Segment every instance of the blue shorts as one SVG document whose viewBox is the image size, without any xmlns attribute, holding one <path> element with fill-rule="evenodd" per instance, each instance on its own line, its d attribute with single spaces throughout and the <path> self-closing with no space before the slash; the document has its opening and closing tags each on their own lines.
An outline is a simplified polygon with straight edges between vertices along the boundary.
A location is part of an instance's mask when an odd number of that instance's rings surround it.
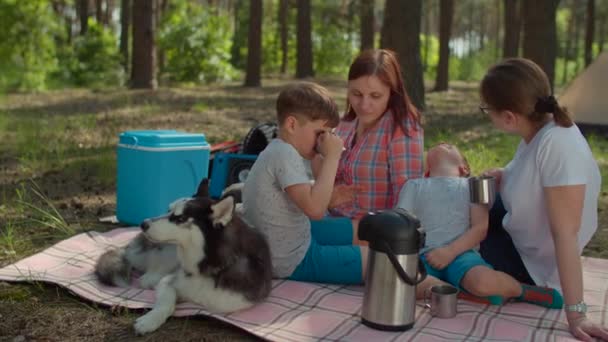
<svg viewBox="0 0 608 342">
<path fill-rule="evenodd" d="M 363 283 L 362 272 L 362 259 L 360 247 L 352 244 L 353 240 L 353 229 L 350 218 L 335 217 L 327 217 L 321 220 L 311 222 L 311 233 L 312 237 L 310 245 L 303 259 L 288 279 L 301 281 L 340 284 L 359 284 Z"/>
<path fill-rule="evenodd" d="M 441 270 L 438 270 L 434 268 L 427 262 L 425 253 L 420 257 L 424 264 L 428 274 L 451 284 L 456 287 L 461 288 L 460 284 L 462 279 L 469 270 L 476 266 L 485 266 L 493 270 L 492 266 L 485 262 L 484 260 L 478 252 L 474 250 L 469 250 L 456 257 L 448 266 Z"/>
</svg>

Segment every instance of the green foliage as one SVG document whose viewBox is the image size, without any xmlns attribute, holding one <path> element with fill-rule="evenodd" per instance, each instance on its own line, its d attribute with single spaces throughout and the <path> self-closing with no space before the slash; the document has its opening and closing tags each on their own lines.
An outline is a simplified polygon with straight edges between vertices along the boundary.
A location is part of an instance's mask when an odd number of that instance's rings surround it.
<svg viewBox="0 0 608 342">
<path fill-rule="evenodd" d="M 487 68 L 497 61 L 495 53 L 496 49 L 495 48 L 494 41 L 486 44 L 484 48 L 479 50 L 473 51 L 467 55 L 459 57 L 452 53 L 450 57 L 449 74 L 449 79 L 452 80 L 477 81 L 481 80 L 487 70 Z"/>
<path fill-rule="evenodd" d="M 42 90 L 46 88 L 48 77 L 57 67 L 57 61 L 55 55 L 55 40 L 61 33 L 60 27 L 48 0 L 0 0 L 0 56 L 0 89 L 21 91 Z"/>
<path fill-rule="evenodd" d="M 359 17 L 356 12 L 355 2 L 351 2 L 348 7 L 340 7 L 334 2 L 314 0 L 311 9 L 313 56 L 314 70 L 317 75 L 337 75 L 344 77 L 353 58 L 358 53 L 359 43 L 358 33 Z M 262 72 L 267 73 L 276 73 L 280 71 L 282 54 L 280 44 L 279 22 L 277 17 L 278 5 L 275 1 L 272 6 L 265 6 L 262 33 Z M 231 57 L 232 64 L 239 69 L 245 69 L 247 51 L 247 36 L 249 15 L 248 4 L 246 2 L 239 6 Z M 291 5 L 288 14 L 288 73 L 294 73 L 296 63 L 297 25 L 297 9 Z"/>
<path fill-rule="evenodd" d="M 358 52 L 359 48 L 358 27 L 359 29 L 359 17 L 356 12 L 356 7 L 354 1 L 347 7 L 338 7 L 334 2 L 318 1 L 314 1 L 312 7 L 312 23 L 313 57 L 314 69 L 317 74 L 322 75 L 338 75 L 344 77 L 348 70 L 350 63 Z"/>
<path fill-rule="evenodd" d="M 119 85 L 123 83 L 124 75 L 123 69 L 120 63 L 121 58 L 118 50 L 116 37 L 111 30 L 96 22 L 94 19 L 90 18 L 88 24 L 88 29 L 85 35 L 79 36 L 75 39 L 72 47 L 66 47 L 60 51 L 59 55 L 62 62 L 60 71 L 57 75 L 58 79 L 77 86 L 91 86 L 95 87 Z"/>
<path fill-rule="evenodd" d="M 262 72 L 267 74 L 280 72 L 282 57 L 281 45 L 280 44 L 279 20 L 277 16 L 278 8 L 278 3 L 275 7 L 268 6 L 264 7 L 264 15 L 262 33 Z M 288 50 L 287 68 L 286 72 L 292 73 L 295 72 L 296 58 L 296 26 L 295 24 L 297 11 L 293 8 L 288 8 L 288 16 L 287 20 Z M 246 48 L 241 51 L 245 57 L 247 53 Z"/>
<path fill-rule="evenodd" d="M 570 59 L 565 67 L 566 62 L 565 58 L 558 57 L 556 60 L 555 69 L 555 85 L 560 86 L 565 86 L 571 82 L 580 72 L 583 67 L 584 69 L 584 57 L 582 55 L 577 58 L 577 61 Z"/>
<path fill-rule="evenodd" d="M 437 37 L 433 35 L 427 36 L 421 33 L 420 37 L 421 43 L 420 51 L 421 55 L 421 59 L 424 65 L 425 60 L 428 63 L 424 71 L 424 77 L 427 79 L 436 79 L 437 65 L 439 61 L 439 41 Z M 426 55 L 427 51 L 426 51 L 425 47 L 427 43 L 428 38 L 428 58 Z"/>
<path fill-rule="evenodd" d="M 230 62 L 235 68 L 245 70 L 246 65 L 248 30 L 249 18 L 249 9 L 250 1 L 241 1 L 240 5 L 235 7 L 235 14 L 234 31 L 232 37 L 232 44 L 230 50 Z M 263 36 L 263 40 L 270 36 L 266 28 L 267 26 L 263 24 L 262 32 Z M 267 56 L 263 53 L 264 59 Z M 269 15 L 264 17 L 268 19 Z M 266 24 L 266 19 L 263 23 Z M 274 21 L 270 24 L 274 23 Z"/>
<path fill-rule="evenodd" d="M 200 5 L 182 1 L 176 4 L 170 11 L 162 24 L 159 36 L 159 44 L 164 49 L 166 56 L 166 65 L 163 71 L 171 81 L 186 82 L 204 82 L 204 83 L 229 80 L 235 77 L 236 73 L 230 62 L 231 34 L 229 18 L 225 15 L 219 15 L 211 13 Z"/>
</svg>

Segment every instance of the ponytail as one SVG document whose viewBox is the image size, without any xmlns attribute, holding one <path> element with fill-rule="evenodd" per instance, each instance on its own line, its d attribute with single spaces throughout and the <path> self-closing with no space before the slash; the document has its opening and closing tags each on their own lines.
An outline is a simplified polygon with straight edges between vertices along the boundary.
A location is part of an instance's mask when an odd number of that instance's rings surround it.
<svg viewBox="0 0 608 342">
<path fill-rule="evenodd" d="M 553 113 L 554 117 L 554 120 L 556 124 L 562 127 L 570 127 L 573 125 L 573 121 L 569 113 L 566 108 L 558 105 L 555 109 Z"/>
<path fill-rule="evenodd" d="M 560 106 L 554 96 L 550 95 L 545 97 L 538 98 L 534 109 L 534 113 L 529 116 L 534 121 L 540 121 L 548 113 L 552 113 L 554 120 L 556 124 L 562 127 L 570 127 L 574 124 L 568 112 L 564 107 Z"/>
</svg>

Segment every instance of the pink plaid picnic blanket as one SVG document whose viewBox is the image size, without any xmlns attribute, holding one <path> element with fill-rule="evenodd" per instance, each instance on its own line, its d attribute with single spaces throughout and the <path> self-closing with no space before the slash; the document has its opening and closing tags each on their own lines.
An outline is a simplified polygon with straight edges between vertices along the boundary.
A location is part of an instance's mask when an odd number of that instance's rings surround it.
<svg viewBox="0 0 608 342">
<path fill-rule="evenodd" d="M 386 332 L 374 330 L 361 324 L 359 315 L 361 309 L 363 287 L 329 285 L 276 280 L 270 297 L 264 302 L 250 309 L 226 315 L 211 314 L 199 306 L 188 303 L 180 303 L 174 316 L 207 315 L 236 326 L 264 339 L 274 341 L 407 341 L 411 340 L 422 341 L 478 341 L 482 340 L 503 341 L 561 341 L 574 340 L 568 332 L 563 311 L 545 309 L 541 307 L 523 303 L 511 303 L 501 307 L 459 300 L 457 316 L 451 319 L 432 318 L 427 310 L 419 302 L 414 329 L 404 332 Z M 0 269 L 0 280 L 15 281 L 39 281 L 55 283 L 86 299 L 111 306 L 122 306 L 135 309 L 152 308 L 154 301 L 154 291 L 134 287 L 126 288 L 107 287 L 98 282 L 93 273 L 95 261 L 108 247 L 125 245 L 140 230 L 135 228 L 121 228 L 105 233 L 92 232 L 80 234 L 59 243 L 42 252 Z M 589 316 L 597 322 L 607 326 L 608 292 L 608 260 L 584 258 L 585 301 L 590 304 Z"/>
</svg>

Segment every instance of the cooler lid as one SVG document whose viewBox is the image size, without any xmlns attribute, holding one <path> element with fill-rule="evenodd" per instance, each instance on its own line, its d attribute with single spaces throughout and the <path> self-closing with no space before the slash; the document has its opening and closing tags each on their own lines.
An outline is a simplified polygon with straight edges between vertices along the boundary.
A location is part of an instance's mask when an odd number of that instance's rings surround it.
<svg viewBox="0 0 608 342">
<path fill-rule="evenodd" d="M 201 133 L 190 133 L 174 130 L 136 130 L 132 131 L 126 131 L 120 134 L 119 139 L 119 145 L 128 148 L 146 147 L 153 148 L 168 148 L 191 147 L 204 147 L 209 148 L 209 144 L 206 142 L 205 135 Z"/>
</svg>

